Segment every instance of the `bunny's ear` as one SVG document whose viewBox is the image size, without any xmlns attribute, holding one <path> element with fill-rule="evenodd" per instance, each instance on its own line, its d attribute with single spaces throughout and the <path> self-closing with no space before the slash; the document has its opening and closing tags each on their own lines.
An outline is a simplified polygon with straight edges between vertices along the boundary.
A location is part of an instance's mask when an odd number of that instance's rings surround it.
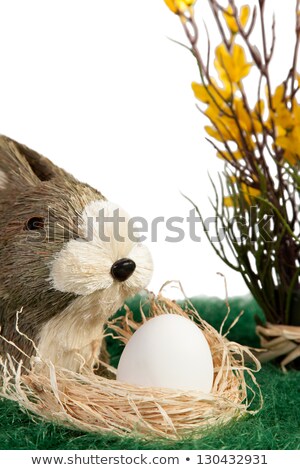
<svg viewBox="0 0 300 470">
<path fill-rule="evenodd" d="M 51 161 L 25 146 L 16 142 L 15 141 L 4 136 L 0 136 L 0 191 L 14 187 L 18 188 L 30 185 L 35 185 L 42 181 L 47 181 L 59 176 L 67 178 L 71 178 L 73 177 L 63 170 L 55 166 Z"/>
</svg>

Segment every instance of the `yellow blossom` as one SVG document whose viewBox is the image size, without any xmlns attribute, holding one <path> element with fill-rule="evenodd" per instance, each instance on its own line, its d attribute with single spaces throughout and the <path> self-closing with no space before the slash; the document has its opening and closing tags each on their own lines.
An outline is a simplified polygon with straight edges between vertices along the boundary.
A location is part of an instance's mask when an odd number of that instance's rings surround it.
<svg viewBox="0 0 300 470">
<path fill-rule="evenodd" d="M 251 132 L 252 128 L 252 122 L 251 117 L 245 107 L 242 99 L 236 98 L 234 99 L 233 105 L 234 111 L 237 118 L 240 126 L 243 130 L 247 132 Z"/>
<path fill-rule="evenodd" d="M 228 196 L 224 196 L 226 197 L 223 197 L 223 205 L 226 207 L 233 207 L 234 205 L 234 203 L 232 197 Z"/>
<path fill-rule="evenodd" d="M 222 142 L 227 141 L 233 141 L 240 142 L 240 134 L 235 122 L 231 117 L 226 116 L 221 112 L 214 106 L 208 106 L 205 112 L 205 114 L 210 120 L 213 126 L 205 126 L 206 132 L 212 137 Z"/>
<path fill-rule="evenodd" d="M 261 191 L 260 190 L 247 185 L 244 183 L 242 183 L 241 186 L 241 191 L 244 195 L 244 198 L 246 202 L 250 205 L 253 199 L 257 198 L 256 197 L 261 195 Z"/>
<path fill-rule="evenodd" d="M 277 87 L 276 88 L 274 93 L 272 96 L 272 105 L 274 109 L 276 109 L 283 103 L 285 90 L 284 84 L 282 84 Z"/>
<path fill-rule="evenodd" d="M 294 127 L 292 131 L 284 136 L 280 136 L 276 138 L 276 144 L 280 147 L 285 150 L 290 154 L 298 155 L 300 158 L 300 130 L 298 127 Z"/>
<path fill-rule="evenodd" d="M 205 126 L 205 130 L 210 136 L 221 142 L 228 141 L 232 141 L 236 143 L 240 148 L 243 147 L 243 137 L 240 129 L 236 121 L 232 117 L 221 115 L 216 115 L 215 108 L 209 106 L 204 114 L 209 117 L 214 127 L 209 126 Z M 245 136 L 244 136 L 245 140 L 250 140 Z"/>
<path fill-rule="evenodd" d="M 228 141 L 236 142 L 240 149 L 246 146 L 248 150 L 254 150 L 255 146 L 254 142 L 251 137 L 255 133 L 259 133 L 262 131 L 262 127 L 258 117 L 256 108 L 254 111 L 246 109 L 243 100 L 239 98 L 235 98 L 231 104 L 225 102 L 222 107 L 218 107 L 214 102 L 210 103 L 206 109 L 205 114 L 210 120 L 213 126 L 206 126 L 205 129 L 210 136 L 221 142 Z M 260 104 L 260 106 L 262 110 L 264 105 Z"/>
<path fill-rule="evenodd" d="M 262 133 L 262 126 L 261 122 L 262 116 L 264 109 L 264 102 L 261 100 L 258 101 L 255 106 L 253 111 L 245 106 L 243 99 L 235 98 L 232 105 L 233 107 L 233 111 L 238 120 L 240 126 L 245 132 L 249 133 Z"/>
<path fill-rule="evenodd" d="M 226 102 L 230 99 L 231 95 L 231 91 L 227 87 L 227 89 L 219 87 L 216 83 L 216 81 L 212 79 L 212 84 L 207 85 L 199 84 L 195 82 L 192 83 L 192 88 L 195 96 L 198 100 L 202 102 L 210 105 L 214 105 L 217 107 L 223 107 Z"/>
<path fill-rule="evenodd" d="M 164 0 L 164 1 L 168 7 L 172 12 L 177 14 L 179 13 L 183 13 L 190 8 L 195 4 L 196 0 Z"/>
<path fill-rule="evenodd" d="M 300 104 L 296 101 L 296 97 L 292 99 L 288 96 L 286 96 L 284 84 L 280 84 L 276 89 L 272 97 L 272 105 L 273 109 L 269 111 L 269 116 L 266 124 L 269 129 L 275 128 L 275 144 L 284 151 L 283 159 L 293 166 L 300 158 Z"/>
<path fill-rule="evenodd" d="M 286 119 L 290 120 L 290 116 L 285 113 L 289 113 L 286 107 L 285 100 L 284 102 L 285 88 L 283 83 L 276 88 L 274 93 L 271 97 L 272 109 L 269 110 L 269 115 L 267 120 L 265 124 L 271 130 L 276 120 L 277 134 L 284 134 L 284 126 L 280 125 L 283 123 L 284 124 L 287 122 Z M 269 93 L 267 88 L 266 91 L 267 99 L 269 99 Z"/>
<path fill-rule="evenodd" d="M 245 52 L 242 46 L 237 44 L 233 44 L 231 51 L 228 51 L 223 43 L 216 48 L 215 57 L 215 61 L 214 63 L 220 79 L 227 89 L 229 85 L 237 84 L 245 77 L 249 74 L 252 64 L 247 62 Z"/>
<path fill-rule="evenodd" d="M 235 35 L 238 31 L 238 26 L 236 20 L 233 15 L 233 10 L 230 4 L 224 12 L 223 10 L 223 16 L 227 25 L 228 28 L 232 34 L 233 35 Z M 239 17 L 239 21 L 243 29 L 246 25 L 249 18 L 250 13 L 250 9 L 248 5 L 245 5 L 241 7 Z"/>
<path fill-rule="evenodd" d="M 299 162 L 300 160 L 299 150 L 298 149 L 298 153 L 293 153 L 289 151 L 286 150 L 284 153 L 284 160 L 289 163 L 289 164 L 293 166 Z"/>
<path fill-rule="evenodd" d="M 287 132 L 291 131 L 293 128 L 295 124 L 295 119 L 291 111 L 291 110 L 288 109 L 284 103 L 281 103 L 275 111 L 270 113 L 270 116 L 272 116 L 272 119 L 275 125 L 276 131 L 276 135 L 279 136 L 283 135 Z"/>
<path fill-rule="evenodd" d="M 265 106 L 265 104 L 263 100 L 261 98 L 256 104 L 253 111 L 252 116 L 254 128 L 256 133 L 262 133 L 263 131 L 263 124 L 262 126 L 263 121 L 263 117 Z"/>
<path fill-rule="evenodd" d="M 246 201 L 248 205 L 250 205 L 255 201 L 253 201 L 256 197 L 261 195 L 261 191 L 258 189 L 252 187 L 244 183 L 241 183 L 240 190 L 241 193 L 243 193 L 244 200 Z M 234 201 L 232 197 L 231 196 L 227 196 L 223 198 L 223 202 L 224 206 L 229 207 L 230 207 L 234 206 Z"/>
<path fill-rule="evenodd" d="M 292 127 L 294 128 L 287 133 L 281 126 L 279 134 L 277 128 L 277 136 L 275 142 L 277 146 L 284 150 L 283 158 L 287 162 L 292 165 L 294 165 L 300 161 L 300 129 L 299 127 L 300 123 Z"/>
</svg>

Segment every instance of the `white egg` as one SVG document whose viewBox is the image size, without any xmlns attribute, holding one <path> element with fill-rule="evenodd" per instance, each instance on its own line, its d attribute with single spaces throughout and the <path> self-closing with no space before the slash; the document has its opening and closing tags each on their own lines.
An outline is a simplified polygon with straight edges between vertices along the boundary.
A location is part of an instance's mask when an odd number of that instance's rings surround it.
<svg viewBox="0 0 300 470">
<path fill-rule="evenodd" d="M 184 317 L 174 314 L 165 314 L 150 319 L 133 334 L 125 347 L 120 359 L 117 372 L 117 380 L 134 385 L 149 387 L 162 387 L 189 390 L 196 389 L 205 393 L 210 393 L 213 382 L 213 364 L 212 355 L 207 340 L 199 327 L 192 321 Z"/>
</svg>

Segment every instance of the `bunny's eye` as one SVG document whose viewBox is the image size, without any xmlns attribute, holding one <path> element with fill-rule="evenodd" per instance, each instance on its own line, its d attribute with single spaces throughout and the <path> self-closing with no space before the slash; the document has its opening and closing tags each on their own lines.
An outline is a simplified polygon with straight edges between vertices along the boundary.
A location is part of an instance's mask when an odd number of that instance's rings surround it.
<svg viewBox="0 0 300 470">
<path fill-rule="evenodd" d="M 31 231 L 36 230 L 40 230 L 44 228 L 44 218 L 42 217 L 32 217 L 27 221 L 25 225 L 25 229 Z"/>
</svg>

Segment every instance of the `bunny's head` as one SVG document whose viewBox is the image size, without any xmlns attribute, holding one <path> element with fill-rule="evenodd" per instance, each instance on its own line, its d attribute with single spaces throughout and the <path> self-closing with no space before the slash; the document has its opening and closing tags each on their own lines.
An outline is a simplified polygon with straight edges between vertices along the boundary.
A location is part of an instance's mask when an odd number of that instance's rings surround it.
<svg viewBox="0 0 300 470">
<path fill-rule="evenodd" d="M 42 330 L 50 319 L 60 315 L 74 302 L 85 306 L 82 312 L 82 325 L 84 329 L 84 318 L 101 315 L 105 320 L 123 304 L 126 298 L 135 294 L 149 283 L 152 273 L 152 263 L 148 249 L 137 241 L 129 229 L 129 217 L 122 209 L 106 200 L 102 194 L 88 185 L 78 182 L 75 178 L 32 150 L 5 137 L 0 138 L 0 322 L 8 335 L 12 328 L 12 317 L 20 307 L 25 307 L 20 318 L 23 330 L 27 334 L 39 338 Z"/>
</svg>

